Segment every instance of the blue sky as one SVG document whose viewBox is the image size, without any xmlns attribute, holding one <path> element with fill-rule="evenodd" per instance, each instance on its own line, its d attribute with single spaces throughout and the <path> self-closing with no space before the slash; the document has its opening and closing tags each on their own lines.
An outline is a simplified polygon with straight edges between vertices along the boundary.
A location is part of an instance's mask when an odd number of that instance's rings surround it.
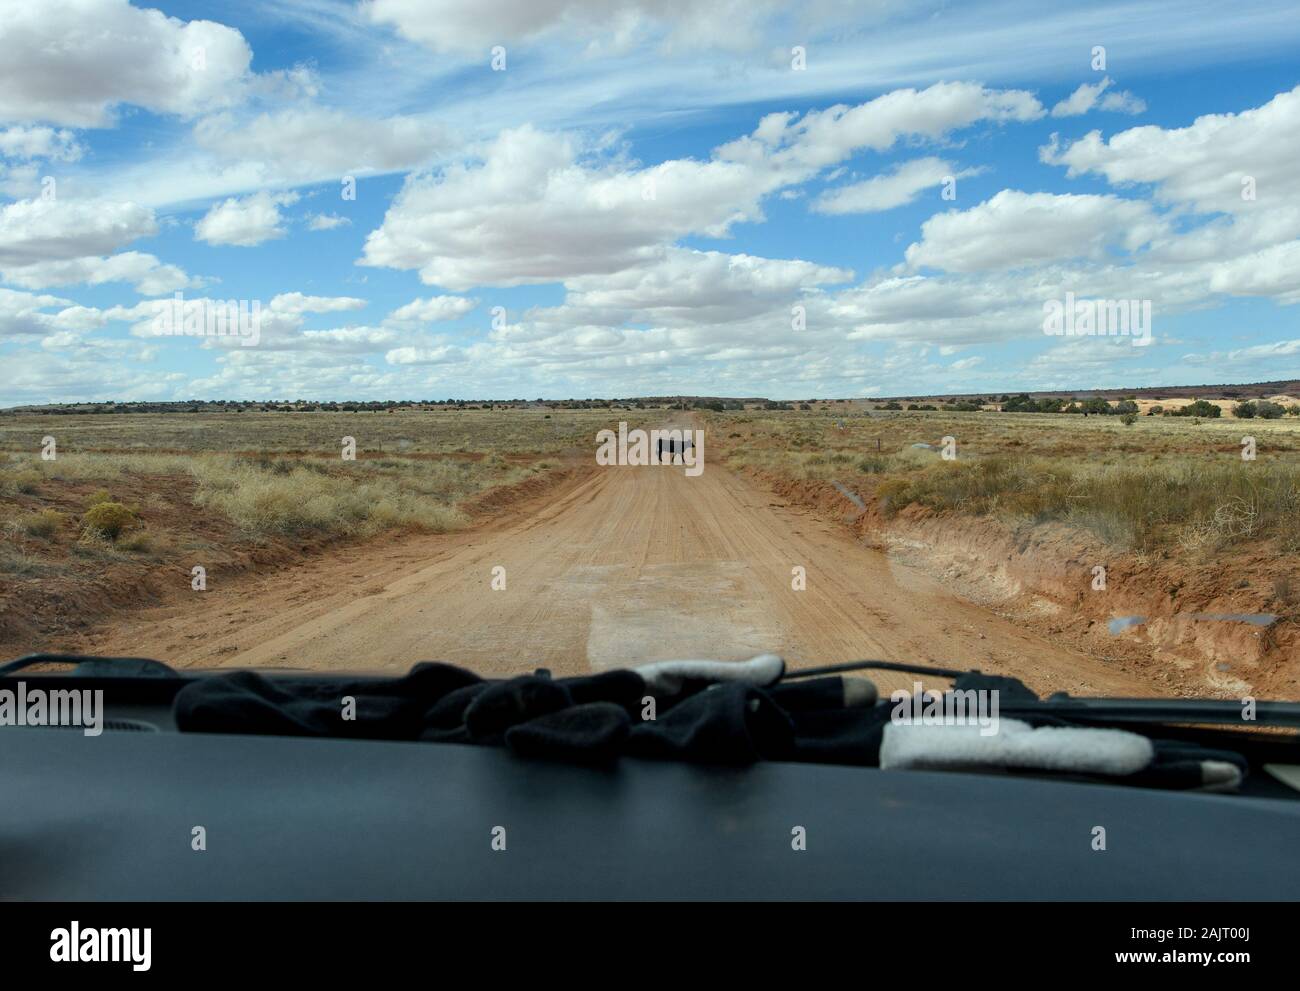
<svg viewBox="0 0 1300 991">
<path fill-rule="evenodd" d="M 535 0 L 130 4 L 122 0 L 0 3 L 0 404 L 118 399 L 551 397 L 689 393 L 787 398 L 1172 385 L 1300 377 L 1300 200 L 1293 175 L 1300 156 L 1300 19 L 1283 3 L 1093 3 L 1071 10 L 1026 3 L 810 3 L 792 9 L 758 0 Z M 1071 293 L 1079 299 L 1151 301 L 1152 343 L 1142 348 L 1123 336 L 1063 338 L 1043 334 L 1043 305 Z M 155 305 L 179 292 L 188 300 L 255 301 L 262 315 L 258 343 L 158 334 Z"/>
</svg>

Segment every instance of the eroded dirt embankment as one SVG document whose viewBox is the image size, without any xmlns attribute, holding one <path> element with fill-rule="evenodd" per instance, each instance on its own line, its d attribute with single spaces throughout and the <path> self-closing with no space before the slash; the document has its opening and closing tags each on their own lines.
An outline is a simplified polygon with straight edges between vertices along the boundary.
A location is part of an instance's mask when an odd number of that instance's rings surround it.
<svg viewBox="0 0 1300 991">
<path fill-rule="evenodd" d="M 1237 696 L 1249 692 L 1261 697 L 1300 698 L 1300 562 L 1268 543 L 1243 546 L 1213 559 L 1190 562 L 1169 552 L 1159 556 L 1117 552 L 1089 533 L 1055 523 L 1022 523 L 936 512 L 913 504 L 888 518 L 868 490 L 830 482 L 799 480 L 760 470 L 746 472 L 790 502 L 844 525 L 868 545 L 939 578 L 957 594 L 1031 628 L 1045 637 L 1109 661 L 1121 661 L 1176 692 Z"/>
</svg>

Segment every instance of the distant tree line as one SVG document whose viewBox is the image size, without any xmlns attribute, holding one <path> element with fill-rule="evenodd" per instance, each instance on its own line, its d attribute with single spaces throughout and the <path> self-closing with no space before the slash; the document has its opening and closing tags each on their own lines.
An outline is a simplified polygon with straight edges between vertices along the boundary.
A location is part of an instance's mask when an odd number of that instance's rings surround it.
<svg viewBox="0 0 1300 991">
<path fill-rule="evenodd" d="M 949 402 L 941 407 L 931 404 L 909 403 L 905 409 L 911 411 L 975 412 L 981 411 L 983 407 L 979 403 L 967 401 Z M 903 410 L 904 406 L 900 402 L 891 400 L 875 407 L 878 410 L 887 410 L 892 411 Z"/>
</svg>

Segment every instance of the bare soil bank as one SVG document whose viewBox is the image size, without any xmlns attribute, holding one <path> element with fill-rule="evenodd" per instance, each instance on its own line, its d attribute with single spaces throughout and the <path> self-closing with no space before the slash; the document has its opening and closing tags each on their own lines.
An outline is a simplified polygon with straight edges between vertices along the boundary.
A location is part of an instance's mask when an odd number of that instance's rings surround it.
<svg viewBox="0 0 1300 991">
<path fill-rule="evenodd" d="M 871 495 L 829 482 L 790 479 L 769 472 L 753 471 L 753 475 L 789 501 L 837 522 L 892 559 L 917 567 L 941 580 L 957 594 L 1027 626 L 1052 640 L 1133 670 L 1146 680 L 1180 694 L 1300 698 L 1300 626 L 1297 621 L 1298 562 L 1266 542 L 1190 569 L 1171 556 L 1120 554 L 1089 535 L 1057 523 L 1013 524 L 995 519 L 936 512 L 913 504 L 888 519 Z M 1104 589 L 1098 585 L 1098 568 L 1104 568 Z"/>
</svg>

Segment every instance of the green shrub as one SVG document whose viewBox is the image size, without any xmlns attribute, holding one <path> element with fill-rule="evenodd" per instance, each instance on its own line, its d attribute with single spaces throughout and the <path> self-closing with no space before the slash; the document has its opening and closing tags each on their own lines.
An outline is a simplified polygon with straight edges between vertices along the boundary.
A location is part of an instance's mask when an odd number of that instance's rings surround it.
<svg viewBox="0 0 1300 991">
<path fill-rule="evenodd" d="M 135 514 L 125 505 L 115 502 L 101 502 L 92 506 L 83 516 L 84 529 L 96 531 L 111 541 L 115 541 L 126 530 L 132 527 L 136 521 Z"/>
<path fill-rule="evenodd" d="M 1218 418 L 1221 413 L 1221 407 L 1202 399 L 1193 402 L 1176 411 L 1174 415 L 1186 417 L 1199 417 Z"/>
</svg>

